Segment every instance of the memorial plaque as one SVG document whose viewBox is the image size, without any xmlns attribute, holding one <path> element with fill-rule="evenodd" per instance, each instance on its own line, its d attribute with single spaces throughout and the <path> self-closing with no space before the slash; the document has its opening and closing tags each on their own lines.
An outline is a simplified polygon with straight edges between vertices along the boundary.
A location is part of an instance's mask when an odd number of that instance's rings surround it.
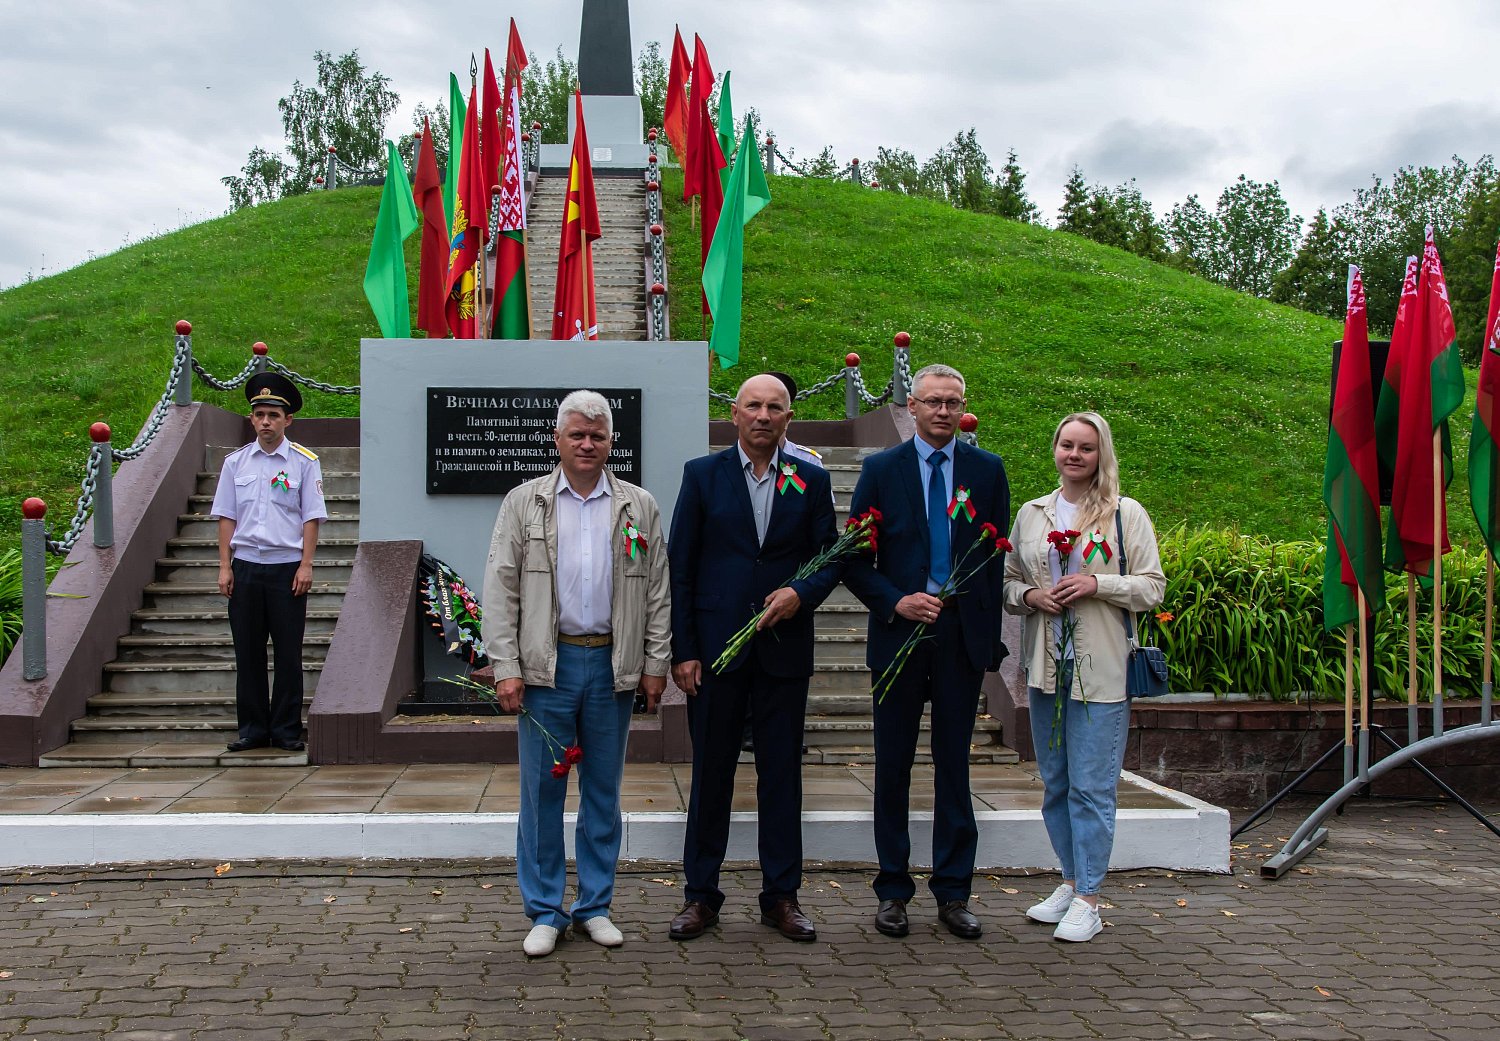
<svg viewBox="0 0 1500 1041">
<path fill-rule="evenodd" d="M 522 388 L 428 387 L 427 407 L 426 491 L 430 495 L 502 495 L 525 481 L 549 473 L 558 463 L 554 434 L 558 406 L 571 388 Z M 617 475 L 633 483 L 641 484 L 642 390 L 594 388 L 609 401 L 613 415 L 613 442 L 607 466 Z"/>
</svg>

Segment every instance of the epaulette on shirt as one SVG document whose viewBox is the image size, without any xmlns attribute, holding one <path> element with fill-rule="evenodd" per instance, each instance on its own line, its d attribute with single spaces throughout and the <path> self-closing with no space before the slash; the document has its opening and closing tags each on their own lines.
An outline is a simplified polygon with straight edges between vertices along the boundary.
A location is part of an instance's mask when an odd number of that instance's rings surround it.
<svg viewBox="0 0 1500 1041">
<path fill-rule="evenodd" d="M 295 442 L 289 442 L 291 448 L 311 461 L 317 461 L 319 457 L 314 452 Z"/>
</svg>

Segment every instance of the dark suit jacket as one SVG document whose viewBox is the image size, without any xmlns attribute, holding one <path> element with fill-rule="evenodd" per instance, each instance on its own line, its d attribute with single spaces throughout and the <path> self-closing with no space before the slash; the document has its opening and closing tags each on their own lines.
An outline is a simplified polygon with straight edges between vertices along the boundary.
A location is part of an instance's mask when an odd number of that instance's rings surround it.
<svg viewBox="0 0 1500 1041">
<path fill-rule="evenodd" d="M 851 505 L 851 517 L 873 506 L 882 512 L 877 554 L 851 557 L 843 581 L 870 610 L 866 663 L 879 677 L 916 625 L 895 615 L 896 603 L 905 595 L 926 590 L 930 559 L 925 484 L 920 459 L 913 443 L 908 441 L 865 459 Z M 957 563 L 988 521 L 1004 536 L 1009 530 L 1009 489 L 1003 464 L 997 455 L 954 440 L 953 489 L 966 486 L 977 515 L 971 523 L 964 514 L 950 522 L 952 557 Z M 985 672 L 996 669 L 1007 652 L 1001 640 L 1003 557 L 995 557 L 962 587 L 956 597 L 964 642 L 972 667 Z"/>
<path fill-rule="evenodd" d="M 744 474 L 736 446 L 686 463 L 669 537 L 672 595 L 673 663 L 698 659 L 708 671 L 734 634 L 761 609 L 767 596 L 837 537 L 829 474 L 819 466 L 793 461 L 806 485 L 804 492 L 773 493 L 773 504 L 764 544 L 759 544 Z M 813 671 L 814 611 L 837 585 L 840 568 L 836 564 L 792 585 L 802 601 L 798 613 L 759 635 L 729 668 L 738 668 L 753 653 L 768 674 L 787 678 L 810 677 Z"/>
</svg>

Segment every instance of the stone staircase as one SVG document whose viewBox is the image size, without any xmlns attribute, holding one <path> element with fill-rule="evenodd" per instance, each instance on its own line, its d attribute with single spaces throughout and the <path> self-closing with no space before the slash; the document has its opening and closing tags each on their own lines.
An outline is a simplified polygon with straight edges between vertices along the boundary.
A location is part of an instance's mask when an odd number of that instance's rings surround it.
<svg viewBox="0 0 1500 1041">
<path fill-rule="evenodd" d="M 207 447 L 204 468 L 165 556 L 158 560 L 156 579 L 144 588 L 142 606 L 133 613 L 130 632 L 119 639 L 117 660 L 105 664 L 100 693 L 89 700 L 87 715 L 72 724 L 70 743 L 41 757 L 40 766 L 133 766 L 286 765 L 306 763 L 306 754 L 267 749 L 229 755 L 224 747 L 236 734 L 234 657 L 224 598 L 217 591 L 217 522 L 209 514 L 222 460 L 234 447 Z M 347 585 L 359 538 L 359 449 L 328 448 L 320 450 L 329 519 L 322 525 L 309 600 L 304 649 L 304 710 L 311 703 Z"/>
<path fill-rule="evenodd" d="M 646 335 L 644 302 L 646 201 L 643 178 L 595 176 L 595 188 L 603 236 L 592 243 L 597 317 L 600 340 L 644 340 Z M 540 180 L 528 207 L 527 257 L 535 338 L 550 339 L 552 315 L 567 177 L 565 173 L 548 171 Z"/>
<path fill-rule="evenodd" d="M 842 584 L 818 610 L 815 619 L 815 673 L 810 683 L 805 732 L 805 762 L 837 764 L 874 762 L 871 686 L 873 680 L 865 664 L 868 611 Z M 879 449 L 869 448 L 818 448 L 832 479 L 839 527 L 844 526 L 863 458 Z M 976 723 L 971 753 L 972 763 L 1011 763 L 1019 760 L 1015 751 L 1001 744 L 1001 722 L 983 713 Z M 930 753 L 925 739 L 918 744 L 917 762 L 930 762 Z M 923 730 L 929 730 L 928 717 L 924 715 Z"/>
</svg>

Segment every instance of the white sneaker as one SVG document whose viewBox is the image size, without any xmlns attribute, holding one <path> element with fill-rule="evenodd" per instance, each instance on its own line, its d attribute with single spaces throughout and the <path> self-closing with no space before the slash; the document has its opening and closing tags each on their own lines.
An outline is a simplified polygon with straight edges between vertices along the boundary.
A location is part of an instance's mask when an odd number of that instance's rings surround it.
<svg viewBox="0 0 1500 1041">
<path fill-rule="evenodd" d="M 1071 902 L 1065 915 L 1053 933 L 1054 939 L 1073 942 L 1082 942 L 1091 939 L 1103 929 L 1098 909 L 1080 897 L 1075 897 Z"/>
<path fill-rule="evenodd" d="M 559 933 L 558 928 L 548 925 L 537 924 L 533 927 L 523 942 L 523 951 L 529 957 L 538 957 L 550 955 L 555 949 Z"/>
<path fill-rule="evenodd" d="M 591 940 L 600 945 L 609 948 L 621 946 L 624 941 L 623 933 L 605 916 L 598 916 L 585 920 L 580 924 Z"/>
<path fill-rule="evenodd" d="M 1064 882 L 1058 886 L 1048 898 L 1031 906 L 1026 912 L 1027 917 L 1036 922 L 1054 924 L 1060 922 L 1064 917 L 1076 895 L 1073 885 Z"/>
</svg>

